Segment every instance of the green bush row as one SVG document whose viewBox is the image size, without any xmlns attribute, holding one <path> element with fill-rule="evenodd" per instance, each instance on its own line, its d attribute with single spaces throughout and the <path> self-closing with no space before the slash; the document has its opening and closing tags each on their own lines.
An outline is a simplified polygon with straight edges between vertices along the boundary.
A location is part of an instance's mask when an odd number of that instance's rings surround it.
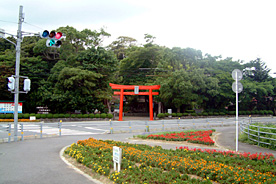
<svg viewBox="0 0 276 184">
<path fill-rule="evenodd" d="M 29 114 L 30 113 L 26 113 L 22 114 L 18 114 L 18 118 L 21 119 L 29 119 L 31 115 L 36 117 L 36 119 L 41 119 L 49 118 L 47 119 L 58 118 L 101 118 L 106 119 L 104 118 L 112 119 L 113 117 L 113 115 L 111 114 L 101 113 L 103 114 L 37 114 L 33 113 Z M 12 114 L 0 114 L 0 119 L 13 119 L 14 117 L 14 115 Z"/>
<path fill-rule="evenodd" d="M 171 115 L 172 117 L 176 117 L 189 116 L 189 115 L 194 116 L 218 116 L 231 115 L 235 115 L 236 113 L 236 111 L 220 112 L 211 112 L 195 113 L 196 112 L 188 113 L 187 111 L 184 113 L 172 113 Z M 239 115 L 273 115 L 273 111 L 269 110 L 263 110 L 257 111 L 258 110 L 254 111 L 239 111 Z M 168 113 L 160 113 L 156 116 L 159 118 L 162 118 L 170 116 L 170 114 Z"/>
</svg>

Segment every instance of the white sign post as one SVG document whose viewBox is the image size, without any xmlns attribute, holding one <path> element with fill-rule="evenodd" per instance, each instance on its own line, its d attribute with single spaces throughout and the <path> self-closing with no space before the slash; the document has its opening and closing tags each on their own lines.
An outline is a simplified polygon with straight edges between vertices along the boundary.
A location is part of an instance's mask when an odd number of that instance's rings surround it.
<svg viewBox="0 0 276 184">
<path fill-rule="evenodd" d="M 114 146 L 113 147 L 113 155 L 114 169 L 116 172 L 116 162 L 118 165 L 118 172 L 120 172 L 121 165 L 122 153 L 122 149 L 120 147 Z"/>
<path fill-rule="evenodd" d="M 242 85 L 239 81 L 241 80 L 243 76 L 241 71 L 237 69 L 236 69 L 232 71 L 232 77 L 235 81 L 232 85 L 232 89 L 236 94 L 236 153 L 238 150 L 238 93 L 239 93 L 243 90 L 243 86 Z"/>
</svg>

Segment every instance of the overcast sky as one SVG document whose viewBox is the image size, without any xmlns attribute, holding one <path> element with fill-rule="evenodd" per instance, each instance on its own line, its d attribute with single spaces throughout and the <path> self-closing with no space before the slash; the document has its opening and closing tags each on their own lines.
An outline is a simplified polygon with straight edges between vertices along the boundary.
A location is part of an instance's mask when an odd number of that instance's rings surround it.
<svg viewBox="0 0 276 184">
<path fill-rule="evenodd" d="M 147 33 L 156 37 L 156 43 L 163 46 L 172 47 L 180 47 L 184 48 L 189 47 L 200 50 L 204 53 L 208 53 L 214 56 L 222 55 L 222 58 L 231 57 L 235 60 L 243 60 L 247 62 L 254 60 L 258 57 L 262 59 L 272 71 L 271 73 L 276 72 L 276 57 L 275 53 L 276 45 L 276 0 L 180 0 L 47 0 L 0 0 L 0 28 L 5 29 L 6 32 L 16 34 L 19 10 L 19 6 L 22 5 L 25 16 L 25 22 L 22 30 L 36 33 L 46 29 L 50 30 L 69 25 L 79 30 L 87 28 L 93 30 L 98 30 L 103 27 L 106 31 L 112 35 L 110 38 L 106 39 L 105 43 L 109 43 L 115 40 L 119 36 L 129 36 L 137 39 L 139 43 L 144 43 L 143 36 Z"/>
</svg>

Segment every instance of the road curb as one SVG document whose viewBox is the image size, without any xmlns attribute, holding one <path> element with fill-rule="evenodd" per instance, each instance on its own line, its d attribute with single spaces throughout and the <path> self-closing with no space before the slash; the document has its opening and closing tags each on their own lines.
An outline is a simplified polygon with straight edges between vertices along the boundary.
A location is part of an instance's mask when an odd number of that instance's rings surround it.
<svg viewBox="0 0 276 184">
<path fill-rule="evenodd" d="M 63 155 L 64 152 L 66 148 L 70 147 L 70 145 L 64 147 L 60 150 L 59 155 L 62 161 L 65 162 L 69 167 L 69 168 L 73 169 L 78 173 L 82 175 L 91 181 L 97 184 L 104 184 L 99 181 L 93 178 L 89 175 L 85 173 L 66 160 L 64 156 Z"/>
</svg>

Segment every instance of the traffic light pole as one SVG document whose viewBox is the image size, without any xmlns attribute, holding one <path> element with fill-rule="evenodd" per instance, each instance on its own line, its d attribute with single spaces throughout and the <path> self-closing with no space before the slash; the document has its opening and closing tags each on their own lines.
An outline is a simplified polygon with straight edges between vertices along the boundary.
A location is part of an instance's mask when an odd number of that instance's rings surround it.
<svg viewBox="0 0 276 184">
<path fill-rule="evenodd" d="M 20 6 L 19 13 L 18 28 L 17 35 L 16 52 L 16 56 L 15 73 L 15 85 L 14 102 L 14 141 L 17 141 L 18 125 L 18 111 L 19 93 L 19 79 L 20 63 L 21 41 L 22 43 L 22 33 L 21 28 L 22 30 L 23 15 L 23 6 Z"/>
</svg>

